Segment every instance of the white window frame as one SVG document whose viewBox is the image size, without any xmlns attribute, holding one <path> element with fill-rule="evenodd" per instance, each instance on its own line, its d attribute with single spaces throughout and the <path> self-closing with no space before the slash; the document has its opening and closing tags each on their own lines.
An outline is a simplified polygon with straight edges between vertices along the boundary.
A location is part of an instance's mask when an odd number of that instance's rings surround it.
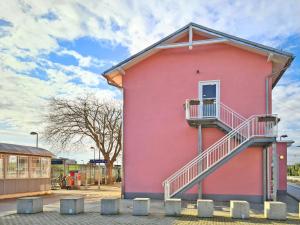
<svg viewBox="0 0 300 225">
<path fill-rule="evenodd" d="M 17 158 L 17 172 L 18 170 L 17 178 L 23 179 L 25 178 L 29 178 L 29 159 L 31 159 L 27 156 L 23 155 L 18 155 Z M 21 175 L 20 170 L 20 159 L 23 159 L 21 158 L 26 159 L 27 163 L 26 167 L 25 170 L 26 168 L 26 173 L 23 175 Z"/>
<path fill-rule="evenodd" d="M 51 172 L 51 162 L 50 158 L 46 157 L 40 157 L 41 173 L 41 178 L 50 178 Z M 46 162 L 46 168 L 43 168 L 44 165 L 42 164 Z"/>
<path fill-rule="evenodd" d="M 7 162 L 6 165 L 6 179 L 18 179 L 18 155 L 9 154 L 11 155 L 7 155 L 6 162 Z M 15 175 L 16 176 L 11 176 L 10 172 L 9 171 L 9 163 L 10 165 L 9 161 L 10 157 L 15 157 L 16 159 Z"/>
<path fill-rule="evenodd" d="M 198 91 L 200 103 L 200 114 L 201 118 L 203 116 L 202 112 L 203 102 L 203 91 L 202 93 L 203 88 L 201 88 L 205 85 L 216 85 L 216 117 L 219 118 L 220 112 L 220 80 L 209 80 L 207 81 L 199 81 Z"/>
<path fill-rule="evenodd" d="M 5 179 L 5 155 L 4 154 L 0 154 L 0 159 L 2 162 L 2 169 L 0 166 L 0 180 L 3 179 Z"/>
</svg>

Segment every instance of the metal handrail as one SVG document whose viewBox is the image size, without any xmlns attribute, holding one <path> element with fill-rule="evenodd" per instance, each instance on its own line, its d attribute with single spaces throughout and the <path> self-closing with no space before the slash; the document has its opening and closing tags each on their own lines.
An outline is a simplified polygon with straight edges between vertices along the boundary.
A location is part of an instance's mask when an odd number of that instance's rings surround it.
<svg viewBox="0 0 300 225">
<path fill-rule="evenodd" d="M 206 171 L 217 163 L 225 157 L 233 152 L 252 137 L 257 137 L 261 136 L 265 137 L 268 136 L 277 137 L 277 129 L 275 133 L 273 128 L 277 127 L 277 119 L 275 121 L 260 121 L 259 119 L 263 117 L 269 117 L 267 116 L 277 117 L 277 115 L 254 115 L 249 118 L 243 122 L 237 127 L 231 131 L 207 149 L 184 166 L 179 170 L 166 179 L 163 184 L 165 188 L 165 198 L 168 198 L 197 178 L 202 173 Z M 171 193 L 172 185 L 177 178 L 179 185 L 177 185 L 175 190 Z M 203 170 L 199 170 L 199 165 L 205 165 Z M 192 171 L 192 174 L 189 173 Z"/>
<path fill-rule="evenodd" d="M 248 121 L 249 120 L 255 117 L 270 116 L 268 115 L 253 115 L 255 116 L 251 116 L 248 120 L 243 123 L 237 128 L 236 129 L 231 131 L 226 135 L 224 136 L 212 145 L 204 152 L 201 152 L 203 153 L 199 155 L 187 164 L 184 166 L 187 166 L 199 157 L 201 157 L 204 153 L 208 153 L 214 149 L 215 147 L 215 146 L 219 145 L 222 141 L 226 139 L 226 140 L 234 135 L 234 134 L 239 132 L 239 130 L 243 128 Z M 183 166 L 182 170 L 184 168 Z M 167 181 L 169 179 L 168 177 Z M 274 116 L 273 114 L 272 116 Z M 262 136 L 264 136 L 263 134 Z"/>
<path fill-rule="evenodd" d="M 214 103 L 206 104 L 202 101 L 195 99 L 187 99 L 185 105 L 186 115 L 186 119 L 189 120 L 193 120 L 209 118 L 217 118 L 223 122 L 223 123 L 231 128 L 235 128 L 241 123 L 247 119 L 229 107 L 222 103 L 212 102 Z M 202 115 L 205 114 L 207 115 Z"/>
</svg>

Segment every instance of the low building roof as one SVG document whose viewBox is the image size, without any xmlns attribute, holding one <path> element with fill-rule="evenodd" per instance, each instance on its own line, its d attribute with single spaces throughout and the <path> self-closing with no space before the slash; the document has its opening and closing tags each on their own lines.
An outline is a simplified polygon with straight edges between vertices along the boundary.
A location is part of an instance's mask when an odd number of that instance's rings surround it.
<svg viewBox="0 0 300 225">
<path fill-rule="evenodd" d="M 52 157 L 55 155 L 46 149 L 29 146 L 17 145 L 14 144 L 0 143 L 0 153 L 15 154 L 30 155 L 41 156 Z"/>
</svg>

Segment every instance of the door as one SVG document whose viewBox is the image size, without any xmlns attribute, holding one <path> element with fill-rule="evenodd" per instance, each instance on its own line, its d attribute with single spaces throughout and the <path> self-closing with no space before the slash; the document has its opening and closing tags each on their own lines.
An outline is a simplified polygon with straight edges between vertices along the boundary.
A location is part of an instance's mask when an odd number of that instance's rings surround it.
<svg viewBox="0 0 300 225">
<path fill-rule="evenodd" d="M 220 103 L 219 98 L 220 94 L 219 89 L 220 88 L 219 81 L 200 81 L 199 84 L 199 89 L 200 109 L 200 117 L 219 117 L 219 107 Z"/>
</svg>

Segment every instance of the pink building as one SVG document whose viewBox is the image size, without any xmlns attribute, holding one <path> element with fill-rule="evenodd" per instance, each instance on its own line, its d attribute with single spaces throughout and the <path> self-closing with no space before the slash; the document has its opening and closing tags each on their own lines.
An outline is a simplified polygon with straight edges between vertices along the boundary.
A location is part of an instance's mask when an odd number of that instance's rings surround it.
<svg viewBox="0 0 300 225">
<path fill-rule="evenodd" d="M 290 53 L 285 52 L 204 27 L 194 23 L 190 23 L 172 34 L 109 69 L 103 73 L 109 84 L 116 86 L 123 91 L 124 108 L 123 157 L 124 172 L 123 193 L 125 198 L 148 197 L 161 199 L 165 198 L 180 197 L 187 199 L 206 198 L 225 201 L 232 199 L 242 199 L 254 202 L 259 202 L 265 199 L 276 199 L 279 182 L 279 176 L 285 173 L 279 173 L 276 144 L 278 116 L 272 114 L 272 90 L 294 58 Z"/>
</svg>

